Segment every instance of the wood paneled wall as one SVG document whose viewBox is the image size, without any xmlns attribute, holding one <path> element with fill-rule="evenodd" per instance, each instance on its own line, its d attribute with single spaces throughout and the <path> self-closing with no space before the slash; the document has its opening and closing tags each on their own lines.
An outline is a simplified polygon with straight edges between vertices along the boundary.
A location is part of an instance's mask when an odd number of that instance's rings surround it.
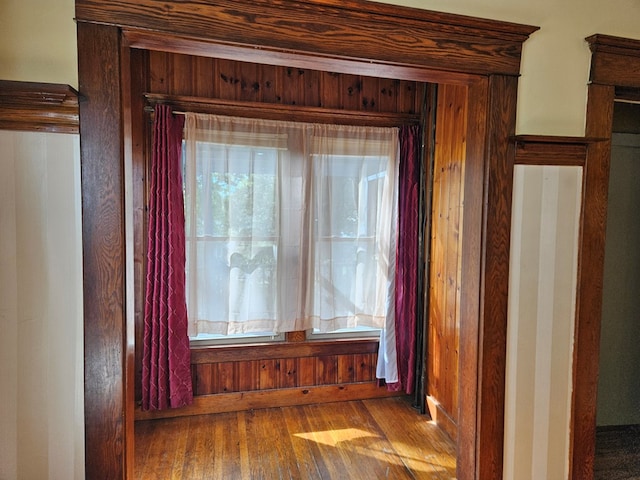
<svg viewBox="0 0 640 480">
<path fill-rule="evenodd" d="M 468 89 L 464 86 L 440 85 L 438 89 L 434 160 L 430 263 L 431 267 L 429 287 L 429 321 L 427 362 L 428 380 L 427 392 L 429 408 L 433 418 L 455 439 L 457 432 L 459 351 L 462 236 L 462 227 L 464 195 L 464 178 L 466 151 L 466 126 Z"/>
<path fill-rule="evenodd" d="M 424 96 L 425 83 L 268 65 L 155 51 L 137 52 L 135 60 L 140 67 L 147 70 L 145 79 L 137 78 L 134 91 L 152 98 L 183 105 L 190 102 L 197 105 L 211 101 L 206 110 L 216 110 L 216 101 L 224 101 L 224 114 L 233 106 L 232 111 L 244 115 L 261 116 L 261 105 L 280 105 L 286 108 L 311 107 L 310 116 L 317 114 L 320 122 L 330 120 L 322 111 L 384 114 L 385 121 L 396 119 L 397 124 L 420 121 Z M 377 387 L 375 372 L 377 357 L 377 341 L 341 341 L 337 344 L 329 342 L 288 342 L 264 346 L 197 348 L 192 351 L 192 371 L 195 397 L 204 397 L 184 412 L 209 413 L 230 409 L 254 408 L 255 401 L 242 396 L 232 402 L 215 401 L 210 397 L 260 392 L 260 402 L 281 405 L 302 402 L 300 395 L 320 401 L 336 399 L 336 388 L 342 388 L 339 393 L 353 399 L 389 395 L 385 388 Z M 135 313 L 136 344 L 141 345 L 143 323 L 145 255 L 145 223 L 143 219 L 135 224 L 135 288 L 136 292 Z M 141 401 L 141 348 L 136 348 L 136 402 Z M 326 392 L 312 396 L 307 393 L 275 393 L 281 389 L 294 389 L 300 387 L 312 387 Z M 149 152 L 140 150 L 134 161 L 142 178 Z M 135 197 L 134 211 L 146 212 L 146 192 L 139 192 Z M 137 418 L 148 418 L 164 414 L 139 413 Z M 148 138 L 140 142 L 148 151 L 151 142 Z M 344 390 L 346 385 L 357 385 L 361 387 Z"/>
<path fill-rule="evenodd" d="M 271 390 L 275 389 L 371 382 L 375 380 L 375 374 L 378 344 L 377 340 L 349 342 L 306 342 L 305 346 L 298 343 L 252 347 L 249 353 L 245 347 L 218 348 L 209 350 L 195 349 L 192 354 L 192 367 L 195 395 L 206 395 L 222 393 Z"/>
<path fill-rule="evenodd" d="M 325 72 L 307 69 L 256 64 L 222 59 L 209 58 L 153 51 L 149 53 L 150 65 L 150 88 L 152 93 L 179 96 L 187 96 L 241 102 L 254 102 L 368 112 L 380 112 L 402 114 L 420 114 L 423 100 L 423 84 L 418 82 L 378 78 L 340 73 Z"/>
</svg>

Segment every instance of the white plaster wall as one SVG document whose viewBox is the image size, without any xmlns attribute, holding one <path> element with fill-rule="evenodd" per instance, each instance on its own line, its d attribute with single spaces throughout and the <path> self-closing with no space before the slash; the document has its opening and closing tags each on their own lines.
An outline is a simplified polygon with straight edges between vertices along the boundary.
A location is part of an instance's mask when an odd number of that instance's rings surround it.
<svg viewBox="0 0 640 480">
<path fill-rule="evenodd" d="M 0 367 L 2 378 L 0 421 L 0 479 L 84 479 L 84 462 L 82 312 L 79 139 L 74 135 L 0 131 L 0 233 L 0 289 L 2 300 L 0 309 L 2 360 Z"/>
<path fill-rule="evenodd" d="M 517 134 L 527 134 L 577 136 L 583 136 L 586 110 L 586 92 L 590 62 L 590 51 L 584 38 L 596 33 L 640 39 L 640 0 L 536 0 L 381 0 L 387 3 L 513 22 L 541 27 L 539 31 L 533 33 L 524 45 L 518 99 Z"/>
<path fill-rule="evenodd" d="M 74 0 L 0 0 L 0 79 L 36 82 L 62 83 L 77 87 L 76 29 L 74 20 L 75 10 Z"/>
</svg>

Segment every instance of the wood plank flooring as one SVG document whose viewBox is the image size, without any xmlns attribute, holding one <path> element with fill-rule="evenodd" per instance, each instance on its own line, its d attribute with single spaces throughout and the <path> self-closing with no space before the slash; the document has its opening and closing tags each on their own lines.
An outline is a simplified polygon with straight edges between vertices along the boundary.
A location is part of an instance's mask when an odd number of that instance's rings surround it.
<svg viewBox="0 0 640 480">
<path fill-rule="evenodd" d="M 640 479 L 640 426 L 623 426 L 618 428 L 605 427 L 597 429 L 596 440 L 596 452 L 594 466 L 594 480 L 617 480 Z"/>
<path fill-rule="evenodd" d="M 135 441 L 136 478 L 141 480 L 246 479 L 254 480 L 297 479 L 350 479 L 455 479 L 455 444 L 426 416 L 418 415 L 404 396 L 381 399 L 278 408 L 137 422 Z"/>
</svg>

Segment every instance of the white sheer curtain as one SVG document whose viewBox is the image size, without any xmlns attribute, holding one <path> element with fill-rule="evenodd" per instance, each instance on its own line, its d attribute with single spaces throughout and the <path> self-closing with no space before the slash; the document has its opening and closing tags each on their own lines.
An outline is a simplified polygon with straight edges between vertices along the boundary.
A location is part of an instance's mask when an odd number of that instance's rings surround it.
<svg viewBox="0 0 640 480">
<path fill-rule="evenodd" d="M 309 124 L 195 114 L 187 114 L 185 126 L 185 195 L 187 247 L 187 292 L 191 337 L 201 333 L 223 334 L 254 333 L 272 334 L 314 328 L 324 332 L 361 325 L 383 328 L 393 317 L 393 274 L 395 267 L 395 232 L 398 143 L 397 129 Z"/>
</svg>

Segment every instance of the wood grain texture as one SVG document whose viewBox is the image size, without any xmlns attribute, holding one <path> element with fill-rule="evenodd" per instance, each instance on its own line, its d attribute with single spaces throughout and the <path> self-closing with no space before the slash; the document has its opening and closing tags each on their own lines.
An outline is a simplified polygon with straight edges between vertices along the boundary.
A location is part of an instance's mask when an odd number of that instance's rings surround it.
<svg viewBox="0 0 640 480">
<path fill-rule="evenodd" d="M 521 43 L 538 28 L 366 2 L 298 2 L 283 0 L 277 2 L 220 0 L 204 2 L 188 1 L 165 1 L 160 9 L 154 0 L 121 1 L 76 0 L 76 17 L 81 21 L 104 22 L 129 27 L 235 45 L 259 45 L 266 50 L 313 52 L 324 56 L 373 60 L 378 62 L 425 66 L 437 70 L 456 70 L 479 74 L 494 72 L 515 75 L 519 72 Z"/>
<path fill-rule="evenodd" d="M 515 142 L 515 156 L 514 163 L 520 165 L 549 165 L 572 166 L 585 166 L 588 145 L 592 142 L 587 139 L 578 139 L 574 138 L 563 141 L 551 141 L 547 138 L 517 138 Z"/>
<path fill-rule="evenodd" d="M 0 129 L 11 130 L 77 134 L 79 130 L 78 97 L 78 92 L 68 85 L 0 80 Z"/>
<path fill-rule="evenodd" d="M 144 420 L 218 413 L 236 411 L 247 411 L 259 408 L 279 407 L 295 405 L 320 404 L 363 399 L 371 399 L 398 396 L 399 392 L 390 392 L 383 386 L 379 386 L 376 381 L 347 384 L 322 384 L 318 385 L 288 388 L 278 388 L 274 387 L 262 390 L 238 392 L 231 392 L 209 395 L 198 395 L 194 397 L 194 403 L 188 407 L 151 412 L 142 410 L 138 407 L 135 412 L 135 420 Z"/>
<path fill-rule="evenodd" d="M 119 32 L 117 28 L 84 24 L 78 24 L 78 43 L 82 45 L 78 58 L 80 89 L 84 100 L 80 105 L 80 127 L 82 168 L 84 308 L 84 353 L 85 439 L 87 447 L 85 470 L 87 478 L 124 478 L 128 468 L 125 450 L 128 441 L 129 423 L 134 421 L 126 415 L 126 402 L 129 394 L 125 377 L 125 331 L 126 327 L 124 257 L 124 206 L 122 148 L 123 142 L 120 103 L 112 100 L 120 98 Z"/>
<path fill-rule="evenodd" d="M 150 55 L 150 94 L 173 97 L 176 101 L 181 97 L 200 98 L 201 102 L 217 100 L 220 107 L 234 103 L 249 106 L 270 105 L 274 108 L 287 106 L 291 112 L 302 111 L 305 106 L 311 112 L 319 112 L 321 108 L 336 113 L 340 111 L 367 114 L 383 113 L 404 114 L 418 121 L 422 99 L 422 88 L 420 82 L 405 80 L 385 80 L 363 75 L 322 71 L 311 68 L 296 68 L 289 66 L 273 66 L 230 60 L 152 51 Z M 191 106 L 197 106 L 195 100 Z"/>
<path fill-rule="evenodd" d="M 295 406 L 231 413 L 137 422 L 136 427 L 136 478 L 148 480 L 173 478 L 320 479 L 366 479 L 377 478 L 412 479 L 449 479 L 455 477 L 455 445 L 427 417 L 417 414 L 404 396 L 380 400 L 354 401 L 322 405 Z"/>
<path fill-rule="evenodd" d="M 502 479 L 504 428 L 504 416 L 498 413 L 504 411 L 509 263 L 513 177 L 514 145 L 507 140 L 514 134 L 516 109 L 517 81 L 516 77 L 494 76 L 489 79 L 488 90 L 488 101 L 487 154 L 488 162 L 485 180 L 485 201 L 484 264 L 481 276 L 478 376 L 478 401 L 477 438 L 479 467 L 476 474 L 478 479 Z"/>
<path fill-rule="evenodd" d="M 482 463 L 483 459 L 478 457 L 479 450 L 477 433 L 482 414 L 478 410 L 478 393 L 481 387 L 478 382 L 478 360 L 480 353 L 479 339 L 480 335 L 481 304 L 484 291 L 482 286 L 484 214 L 485 210 L 485 179 L 487 167 L 485 162 L 488 108 L 488 79 L 482 79 L 469 85 L 469 96 L 467 130 L 467 145 L 464 186 L 465 196 L 465 205 L 463 223 L 464 238 L 461 262 L 462 262 L 460 305 L 461 322 L 460 327 L 459 378 L 458 446 L 457 471 L 458 479 L 475 479 L 477 465 Z M 499 415 L 503 413 L 495 411 L 492 415 Z"/>
<path fill-rule="evenodd" d="M 438 89 L 437 111 L 436 115 L 432 205 L 431 214 L 431 262 L 429 304 L 429 334 L 427 372 L 428 383 L 427 394 L 436 399 L 439 406 L 451 420 L 446 424 L 452 437 L 456 438 L 455 426 L 457 421 L 458 411 L 460 305 L 463 206 L 464 202 L 464 170 L 466 154 L 467 102 L 468 88 L 463 86 L 441 85 Z"/>
<path fill-rule="evenodd" d="M 626 99 L 638 99 L 640 88 L 640 41 L 597 34 L 587 38 L 592 54 L 586 118 L 586 135 L 606 140 L 589 146 L 585 174 L 582 227 L 580 242 L 577 308 L 574 349 L 573 387 L 570 450 L 570 479 L 593 478 L 595 444 L 596 404 L 602 300 L 609 169 L 611 150 L 610 142 L 613 123 L 613 103 L 617 94 Z"/>
<path fill-rule="evenodd" d="M 594 83 L 619 87 L 629 87 L 640 88 L 640 40 L 636 40 L 597 34 L 586 38 L 592 52 L 590 75 L 590 80 Z"/>
<path fill-rule="evenodd" d="M 89 200 L 83 214 L 88 228 L 100 223 L 106 210 L 121 214 L 122 191 L 117 199 L 110 193 L 124 185 L 121 150 L 129 145 L 114 133 L 120 126 L 121 110 L 128 111 L 119 73 L 113 69 L 124 50 L 144 49 L 253 62 L 268 70 L 269 65 L 288 66 L 383 78 L 470 85 L 470 111 L 481 113 L 469 128 L 468 146 L 483 173 L 482 181 L 493 184 L 492 176 L 506 173 L 492 157 L 496 151 L 499 158 L 509 139 L 499 131 L 494 136 L 492 118 L 511 108 L 509 95 L 506 108 L 486 90 L 486 80 L 494 74 L 518 75 L 521 44 L 536 28 L 354 0 L 312 0 L 305 2 L 257 0 L 253 2 L 157 2 L 150 0 L 139 2 L 77 0 L 76 10 L 79 27 L 79 58 L 85 63 L 79 72 L 81 88 L 101 99 L 103 109 L 93 108 L 82 149 L 93 154 L 87 171 L 94 173 L 100 168 L 94 160 L 101 157 L 106 174 L 104 187 L 97 186 L 97 174 L 94 183 L 83 187 L 83 197 Z M 99 344 L 100 332 L 104 332 L 109 344 L 87 353 L 89 386 L 96 391 L 87 397 L 89 415 L 97 415 L 87 426 L 86 447 L 89 471 L 112 478 L 125 478 L 120 445 L 128 440 L 122 430 L 125 383 L 118 383 L 126 364 L 120 350 L 124 337 L 130 343 L 129 332 L 124 330 L 124 303 L 122 222 L 117 230 L 107 214 L 102 231 L 105 235 L 85 242 L 88 269 L 85 276 L 85 300 L 88 304 L 84 331 L 98 334 L 89 345 Z M 487 445 L 501 444 L 502 435 L 496 428 L 484 429 L 485 424 L 499 421 L 503 413 L 500 402 L 493 408 L 486 402 L 479 411 L 476 391 L 485 392 L 485 377 L 475 378 L 476 360 L 495 346 L 477 335 L 485 334 L 483 325 L 478 331 L 478 319 L 487 314 L 483 249 L 497 236 L 491 219 L 486 225 L 482 215 L 471 216 L 468 223 L 465 211 L 465 235 L 475 230 L 468 241 L 476 257 L 464 252 L 471 274 L 463 273 L 462 305 L 469 314 L 461 331 L 461 363 L 466 381 L 462 395 L 471 403 L 460 406 L 464 414 L 464 434 L 460 436 L 460 455 L 471 457 L 460 472 L 475 479 L 486 463 L 494 464 L 495 457 L 477 454 Z M 319 360 L 314 376 L 329 381 L 338 377 L 331 354 Z M 92 33 L 90 24 L 109 25 L 95 28 L 109 30 L 109 41 Z M 508 284 L 507 276 L 494 275 L 491 282 L 499 291 Z M 261 372 L 270 371 L 270 379 L 276 363 L 261 362 Z M 195 72 L 206 70 L 206 62 L 195 62 Z M 105 116 L 106 134 L 104 138 L 98 114 Z M 208 95 L 210 86 L 203 86 L 197 95 Z M 249 457 L 246 448 L 240 451 L 241 460 Z M 484 193 L 474 199 L 484 206 Z M 95 427 L 101 422 L 109 426 L 102 431 Z M 493 364 L 503 376 L 504 365 Z M 123 26 L 121 39 L 115 34 Z"/>
<path fill-rule="evenodd" d="M 570 450 L 570 479 L 592 478 L 595 448 L 596 405 L 604 265 L 609 169 L 611 146 L 609 141 L 592 144 L 588 150 L 584 178 L 581 233 L 579 251 L 577 313 L 574 343 L 573 386 Z M 586 131 L 587 135 L 610 138 L 613 122 L 614 87 L 591 84 L 588 91 L 587 118 Z"/>
</svg>

